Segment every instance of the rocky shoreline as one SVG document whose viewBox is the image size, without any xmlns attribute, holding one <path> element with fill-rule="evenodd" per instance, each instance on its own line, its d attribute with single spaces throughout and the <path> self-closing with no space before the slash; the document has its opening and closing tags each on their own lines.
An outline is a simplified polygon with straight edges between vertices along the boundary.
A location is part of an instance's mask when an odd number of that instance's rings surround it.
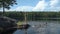
<svg viewBox="0 0 60 34">
<path fill-rule="evenodd" d="M 18 21 L 14 19 L 12 19 L 8 17 L 4 16 L 0 16 L 0 34 L 5 34 L 12 33 L 17 30 L 18 27 L 17 27 L 17 23 Z M 28 24 L 21 24 L 23 25 L 19 25 L 19 29 L 27 29 L 31 26 Z M 16 28 L 12 28 L 15 27 L 16 27 Z"/>
<path fill-rule="evenodd" d="M 0 33 L 3 33 L 15 31 L 17 28 L 10 28 L 13 27 L 17 26 L 16 22 L 17 24 L 17 20 L 9 18 L 9 17 L 4 16 L 0 16 Z M 9 28 L 11 29 L 6 29 Z"/>
</svg>

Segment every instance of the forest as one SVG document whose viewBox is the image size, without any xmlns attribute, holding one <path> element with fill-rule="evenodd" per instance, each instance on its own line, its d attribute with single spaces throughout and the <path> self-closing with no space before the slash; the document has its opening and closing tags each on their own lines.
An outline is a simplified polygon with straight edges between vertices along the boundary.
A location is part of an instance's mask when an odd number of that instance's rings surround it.
<svg viewBox="0 0 60 34">
<path fill-rule="evenodd" d="M 60 12 L 23 12 L 21 10 L 20 12 L 16 11 L 8 11 L 10 12 L 5 12 L 4 15 L 5 16 L 18 20 L 23 21 L 25 19 L 25 15 L 24 17 L 25 13 L 26 13 L 26 17 L 29 22 L 30 19 L 30 21 L 33 20 L 47 20 L 45 19 L 52 20 L 57 20 L 57 17 L 59 21 L 60 19 Z M 0 10 L 0 15 L 2 15 L 3 14 Z"/>
</svg>

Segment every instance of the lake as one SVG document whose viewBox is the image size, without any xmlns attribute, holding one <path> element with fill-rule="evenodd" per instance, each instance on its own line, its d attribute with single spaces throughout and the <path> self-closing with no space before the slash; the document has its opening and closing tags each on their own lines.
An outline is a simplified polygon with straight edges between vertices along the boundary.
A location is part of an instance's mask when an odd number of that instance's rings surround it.
<svg viewBox="0 0 60 34">
<path fill-rule="evenodd" d="M 27 34 L 60 34 L 60 21 L 28 21 L 27 23 L 31 25 L 31 27 L 27 30 Z M 25 34 L 24 30 L 17 29 L 13 34 Z M 23 23 L 24 23 L 24 22 L 23 21 Z M 47 23 L 47 24 L 46 25 L 46 23 Z"/>
</svg>

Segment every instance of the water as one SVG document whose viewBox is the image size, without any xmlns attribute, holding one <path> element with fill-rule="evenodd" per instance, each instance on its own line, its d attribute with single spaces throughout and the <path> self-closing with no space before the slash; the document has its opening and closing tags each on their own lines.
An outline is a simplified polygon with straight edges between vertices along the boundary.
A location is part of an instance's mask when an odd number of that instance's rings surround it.
<svg viewBox="0 0 60 34">
<path fill-rule="evenodd" d="M 60 34 L 60 21 L 29 21 L 28 24 L 30 24 L 31 26 L 36 25 L 36 27 L 31 27 L 27 30 L 27 34 Z M 13 34 L 26 34 L 24 33 L 24 30 L 19 30 L 19 29 L 14 32 Z M 47 22 L 47 25 L 45 23 Z M 42 26 L 40 27 L 40 25 Z M 41 24 L 42 24 L 42 25 Z M 45 25 L 44 25 L 45 24 Z"/>
</svg>

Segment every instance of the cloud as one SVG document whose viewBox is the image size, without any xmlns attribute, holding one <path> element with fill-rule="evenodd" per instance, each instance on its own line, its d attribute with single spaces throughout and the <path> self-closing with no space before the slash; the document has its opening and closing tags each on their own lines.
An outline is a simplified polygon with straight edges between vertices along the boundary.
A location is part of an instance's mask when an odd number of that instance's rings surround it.
<svg viewBox="0 0 60 34">
<path fill-rule="evenodd" d="M 43 1 L 39 1 L 37 5 L 33 8 L 33 11 L 60 11 L 60 1 L 59 3 L 60 0 L 51 0 L 47 2 L 45 1 L 47 0 L 41 0 Z"/>
<path fill-rule="evenodd" d="M 33 7 L 31 6 L 20 6 L 15 9 L 17 11 L 32 11 Z"/>
<path fill-rule="evenodd" d="M 5 10 L 6 12 L 11 11 L 15 11 L 15 9 L 8 9 L 10 10 L 6 9 Z M 3 9 L 3 8 L 1 8 L 0 10 L 2 13 Z"/>
<path fill-rule="evenodd" d="M 14 9 L 10 9 L 10 10 L 5 9 L 5 11 L 32 11 L 33 7 L 31 6 L 19 6 Z M 0 11 L 2 11 L 1 9 Z"/>
<path fill-rule="evenodd" d="M 50 3 L 51 7 L 55 7 L 59 6 L 60 2 L 59 3 L 60 0 L 51 0 Z"/>
<path fill-rule="evenodd" d="M 47 5 L 47 3 L 43 0 L 44 1 L 39 1 L 37 5 L 31 10 L 35 11 L 43 11 Z"/>
<path fill-rule="evenodd" d="M 6 10 L 9 11 L 60 11 L 60 0 L 48 0 L 50 1 L 46 0 L 42 0 L 38 2 L 35 7 L 29 6 L 19 6 L 14 9 Z M 34 4 L 33 3 L 33 5 L 34 5 Z"/>
<path fill-rule="evenodd" d="M 60 11 L 60 1 L 59 3 L 60 0 L 51 0 L 50 3 L 50 7 L 51 5 L 50 10 L 55 11 Z"/>
</svg>

